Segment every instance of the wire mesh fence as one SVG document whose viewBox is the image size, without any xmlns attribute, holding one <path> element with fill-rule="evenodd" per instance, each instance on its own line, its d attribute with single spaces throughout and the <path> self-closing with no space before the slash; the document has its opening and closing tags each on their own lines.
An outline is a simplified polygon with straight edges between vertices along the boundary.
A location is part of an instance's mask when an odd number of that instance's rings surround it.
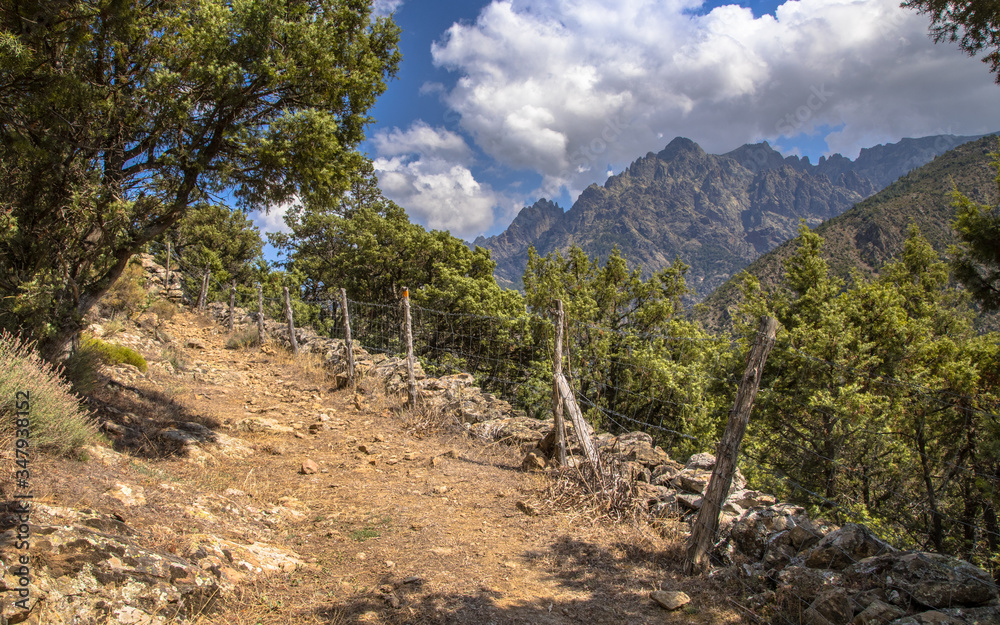
<svg viewBox="0 0 1000 625">
<path fill-rule="evenodd" d="M 871 369 L 854 368 L 787 346 L 781 352 L 784 370 L 817 368 L 815 393 L 791 392 L 789 379 L 772 376 L 761 390 L 739 466 L 755 486 L 805 506 L 809 515 L 836 523 L 863 522 L 894 547 L 928 549 L 958 555 L 994 573 L 1000 571 L 1000 452 L 981 441 L 998 439 L 1000 405 L 994 395 L 969 395 L 948 387 L 932 388 Z M 730 410 L 747 337 L 675 336 L 567 323 L 564 371 L 589 422 L 615 433 L 640 430 L 648 433 L 671 457 L 682 459 L 693 453 L 714 450 Z M 412 305 L 413 350 L 427 375 L 471 374 L 482 389 L 504 399 L 531 416 L 547 418 L 551 408 L 554 327 L 550 317 L 534 314 L 506 317 L 454 313 Z M 390 299 L 382 303 L 346 301 L 354 342 L 370 352 L 400 356 L 406 352 L 401 301 Z M 338 297 L 304 299 L 300 295 L 293 304 L 297 319 L 313 323 L 325 336 L 344 338 L 343 311 Z M 284 319 L 282 298 L 265 296 L 265 316 Z M 256 289 L 245 284 L 237 301 L 250 311 L 256 311 Z M 865 403 L 838 403 L 837 389 L 855 389 Z M 215 282 L 216 301 L 228 304 L 227 285 Z M 184 271 L 198 271 L 177 260 L 174 266 Z M 188 288 L 185 295 L 193 301 L 198 296 Z"/>
</svg>

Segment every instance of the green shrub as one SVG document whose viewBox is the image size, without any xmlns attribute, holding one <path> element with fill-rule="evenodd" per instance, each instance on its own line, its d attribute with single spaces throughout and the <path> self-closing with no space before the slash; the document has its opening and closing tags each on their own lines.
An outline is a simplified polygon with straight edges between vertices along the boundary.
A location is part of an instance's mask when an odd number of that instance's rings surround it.
<svg viewBox="0 0 1000 625">
<path fill-rule="evenodd" d="M 13 458 L 17 411 L 16 405 L 18 393 L 27 391 L 29 403 L 29 452 L 41 450 L 67 456 L 75 455 L 80 447 L 100 440 L 95 424 L 82 408 L 66 382 L 61 377 L 59 369 L 44 361 L 26 344 L 17 337 L 0 331 L 0 458 Z"/>
<path fill-rule="evenodd" d="M 132 348 L 107 342 L 87 334 L 82 334 L 78 348 L 63 362 L 64 377 L 69 380 L 76 392 L 84 394 L 90 393 L 96 388 L 98 379 L 97 371 L 101 364 L 112 365 L 125 363 L 135 366 L 142 372 L 149 370 L 146 360 Z"/>
<path fill-rule="evenodd" d="M 260 338 L 256 327 L 249 327 L 237 331 L 226 341 L 226 349 L 242 349 L 250 347 L 254 347 L 260 345 Z"/>
<path fill-rule="evenodd" d="M 106 342 L 88 335 L 83 335 L 80 346 L 80 350 L 91 350 L 98 354 L 102 362 L 108 365 L 129 364 L 134 366 L 144 373 L 149 369 L 145 358 L 130 347 Z"/>
</svg>

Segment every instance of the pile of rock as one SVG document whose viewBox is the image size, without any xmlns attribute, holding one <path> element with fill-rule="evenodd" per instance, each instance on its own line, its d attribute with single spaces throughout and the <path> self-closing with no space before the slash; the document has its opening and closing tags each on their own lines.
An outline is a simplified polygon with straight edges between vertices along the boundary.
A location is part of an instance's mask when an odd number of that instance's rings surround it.
<svg viewBox="0 0 1000 625">
<path fill-rule="evenodd" d="M 995 583 L 984 570 L 956 558 L 933 553 L 897 550 L 862 525 L 850 524 L 839 527 L 808 517 L 801 506 L 776 502 L 775 496 L 746 488 L 746 479 L 737 470 L 720 518 L 720 534 L 712 559 L 725 565 L 714 570 L 711 575 L 741 581 L 755 608 L 772 613 L 773 621 L 811 625 L 905 625 L 944 624 L 948 625 L 1000 623 L 1000 601 Z M 642 431 L 615 436 L 605 433 L 593 437 L 600 451 L 634 481 L 642 502 L 654 517 L 672 517 L 683 523 L 690 522 L 700 508 L 716 459 L 709 453 L 695 454 L 683 465 L 674 461 Z M 551 422 L 522 418 L 507 418 L 477 423 L 470 431 L 479 438 L 521 445 L 527 450 L 523 463 L 524 470 L 542 470 L 552 465 L 555 438 Z M 583 455 L 569 423 L 568 446 L 575 460 Z"/>
<path fill-rule="evenodd" d="M 1000 623 L 1000 604 L 995 583 L 985 571 L 967 562 L 945 555 L 915 551 L 898 551 L 863 525 L 851 524 L 826 532 L 802 514 L 802 509 L 796 506 L 778 505 L 748 511 L 732 525 L 718 555 L 740 563 L 714 571 L 714 575 L 742 580 L 746 587 L 758 592 L 750 597 L 750 604 L 773 611 L 780 620 L 808 625 L 927 624 L 950 625 Z"/>
<path fill-rule="evenodd" d="M 139 254 L 139 260 L 146 274 L 147 280 L 147 288 L 150 294 L 158 294 L 172 301 L 189 303 L 183 291 L 183 285 L 181 272 L 177 271 L 177 267 L 173 267 L 168 280 L 166 268 L 155 262 L 152 255 L 146 254 Z"/>
<path fill-rule="evenodd" d="M 206 534 L 187 536 L 181 549 L 167 550 L 144 547 L 142 537 L 117 515 L 33 503 L 31 510 L 31 576 L 24 577 L 18 563 L 23 553 L 16 548 L 16 541 L 10 540 L 0 545 L 0 564 L 0 583 L 9 596 L 0 603 L 0 623 L 21 622 L 34 616 L 34 622 L 52 622 L 40 614 L 59 615 L 62 622 L 87 624 L 108 623 L 157 625 L 194 620 L 199 614 L 211 612 L 216 601 L 243 580 L 306 568 L 297 554 L 259 542 L 243 544 Z M 0 522 L 8 526 L 17 515 L 0 515 Z M 14 603 L 21 587 L 26 591 L 20 604 Z M 123 506 L 142 505 L 130 498 L 123 501 Z M 138 494 L 125 486 L 129 496 Z M 108 492 L 114 498 L 122 492 Z"/>
</svg>

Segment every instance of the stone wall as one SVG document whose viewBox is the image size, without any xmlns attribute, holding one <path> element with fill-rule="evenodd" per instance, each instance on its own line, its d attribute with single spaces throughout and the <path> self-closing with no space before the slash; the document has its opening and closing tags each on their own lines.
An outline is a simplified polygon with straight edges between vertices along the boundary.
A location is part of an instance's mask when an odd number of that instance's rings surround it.
<svg viewBox="0 0 1000 625">
<path fill-rule="evenodd" d="M 849 523 L 841 527 L 809 517 L 801 506 L 776 501 L 775 496 L 749 488 L 738 470 L 722 511 L 711 576 L 737 580 L 745 590 L 751 607 L 777 622 L 816 625 L 859 625 L 889 623 L 895 625 L 1000 623 L 1000 601 L 995 583 L 984 570 L 950 556 L 926 552 L 897 550 L 863 525 Z M 554 470 L 555 436 L 552 422 L 530 418 L 507 402 L 481 390 L 469 373 L 430 378 L 416 365 L 420 401 L 464 425 L 470 435 L 486 442 L 505 442 L 525 450 L 522 468 L 527 471 Z M 696 454 L 682 464 L 670 458 L 646 432 L 615 435 L 590 431 L 598 448 L 629 479 L 634 480 L 640 506 L 651 517 L 678 519 L 682 525 L 691 522 L 699 509 L 716 460 L 711 453 Z M 367 352 L 355 346 L 356 369 L 360 375 L 372 375 L 383 381 L 389 393 L 406 393 L 405 359 Z M 341 385 L 346 385 L 346 353 L 343 340 L 320 337 L 309 329 L 295 329 L 300 350 L 322 354 Z M 583 463 L 583 453 L 568 421 L 569 466 Z M 288 345 L 287 324 L 268 320 L 266 331 L 280 342 Z M 228 306 L 210 303 L 207 310 L 221 322 L 228 320 Z M 234 315 L 236 324 L 254 324 L 254 318 L 239 308 Z"/>
</svg>

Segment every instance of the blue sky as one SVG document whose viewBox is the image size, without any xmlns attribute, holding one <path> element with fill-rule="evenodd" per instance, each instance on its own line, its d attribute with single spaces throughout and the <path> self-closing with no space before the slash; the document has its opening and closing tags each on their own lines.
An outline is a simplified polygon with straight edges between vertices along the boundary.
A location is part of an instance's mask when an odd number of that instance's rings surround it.
<svg viewBox="0 0 1000 625">
<path fill-rule="evenodd" d="M 711 153 L 723 153 L 746 143 L 766 140 L 782 153 L 817 157 L 837 152 L 854 159 L 861 147 L 933 134 L 978 134 L 1000 129 L 1000 92 L 984 64 L 949 45 L 935 44 L 927 37 L 928 18 L 898 6 L 900 0 L 807 0 L 730 3 L 714 0 L 532 0 L 478 1 L 376 0 L 377 10 L 392 14 L 402 29 L 400 71 L 372 112 L 375 119 L 363 148 L 374 161 L 384 193 L 405 208 L 413 221 L 469 240 L 503 231 L 520 208 L 546 196 L 568 209 L 582 189 L 620 171 L 649 151 L 659 151 L 675 136 L 689 137 Z M 281 210 L 257 221 L 265 229 L 275 229 Z"/>
</svg>

